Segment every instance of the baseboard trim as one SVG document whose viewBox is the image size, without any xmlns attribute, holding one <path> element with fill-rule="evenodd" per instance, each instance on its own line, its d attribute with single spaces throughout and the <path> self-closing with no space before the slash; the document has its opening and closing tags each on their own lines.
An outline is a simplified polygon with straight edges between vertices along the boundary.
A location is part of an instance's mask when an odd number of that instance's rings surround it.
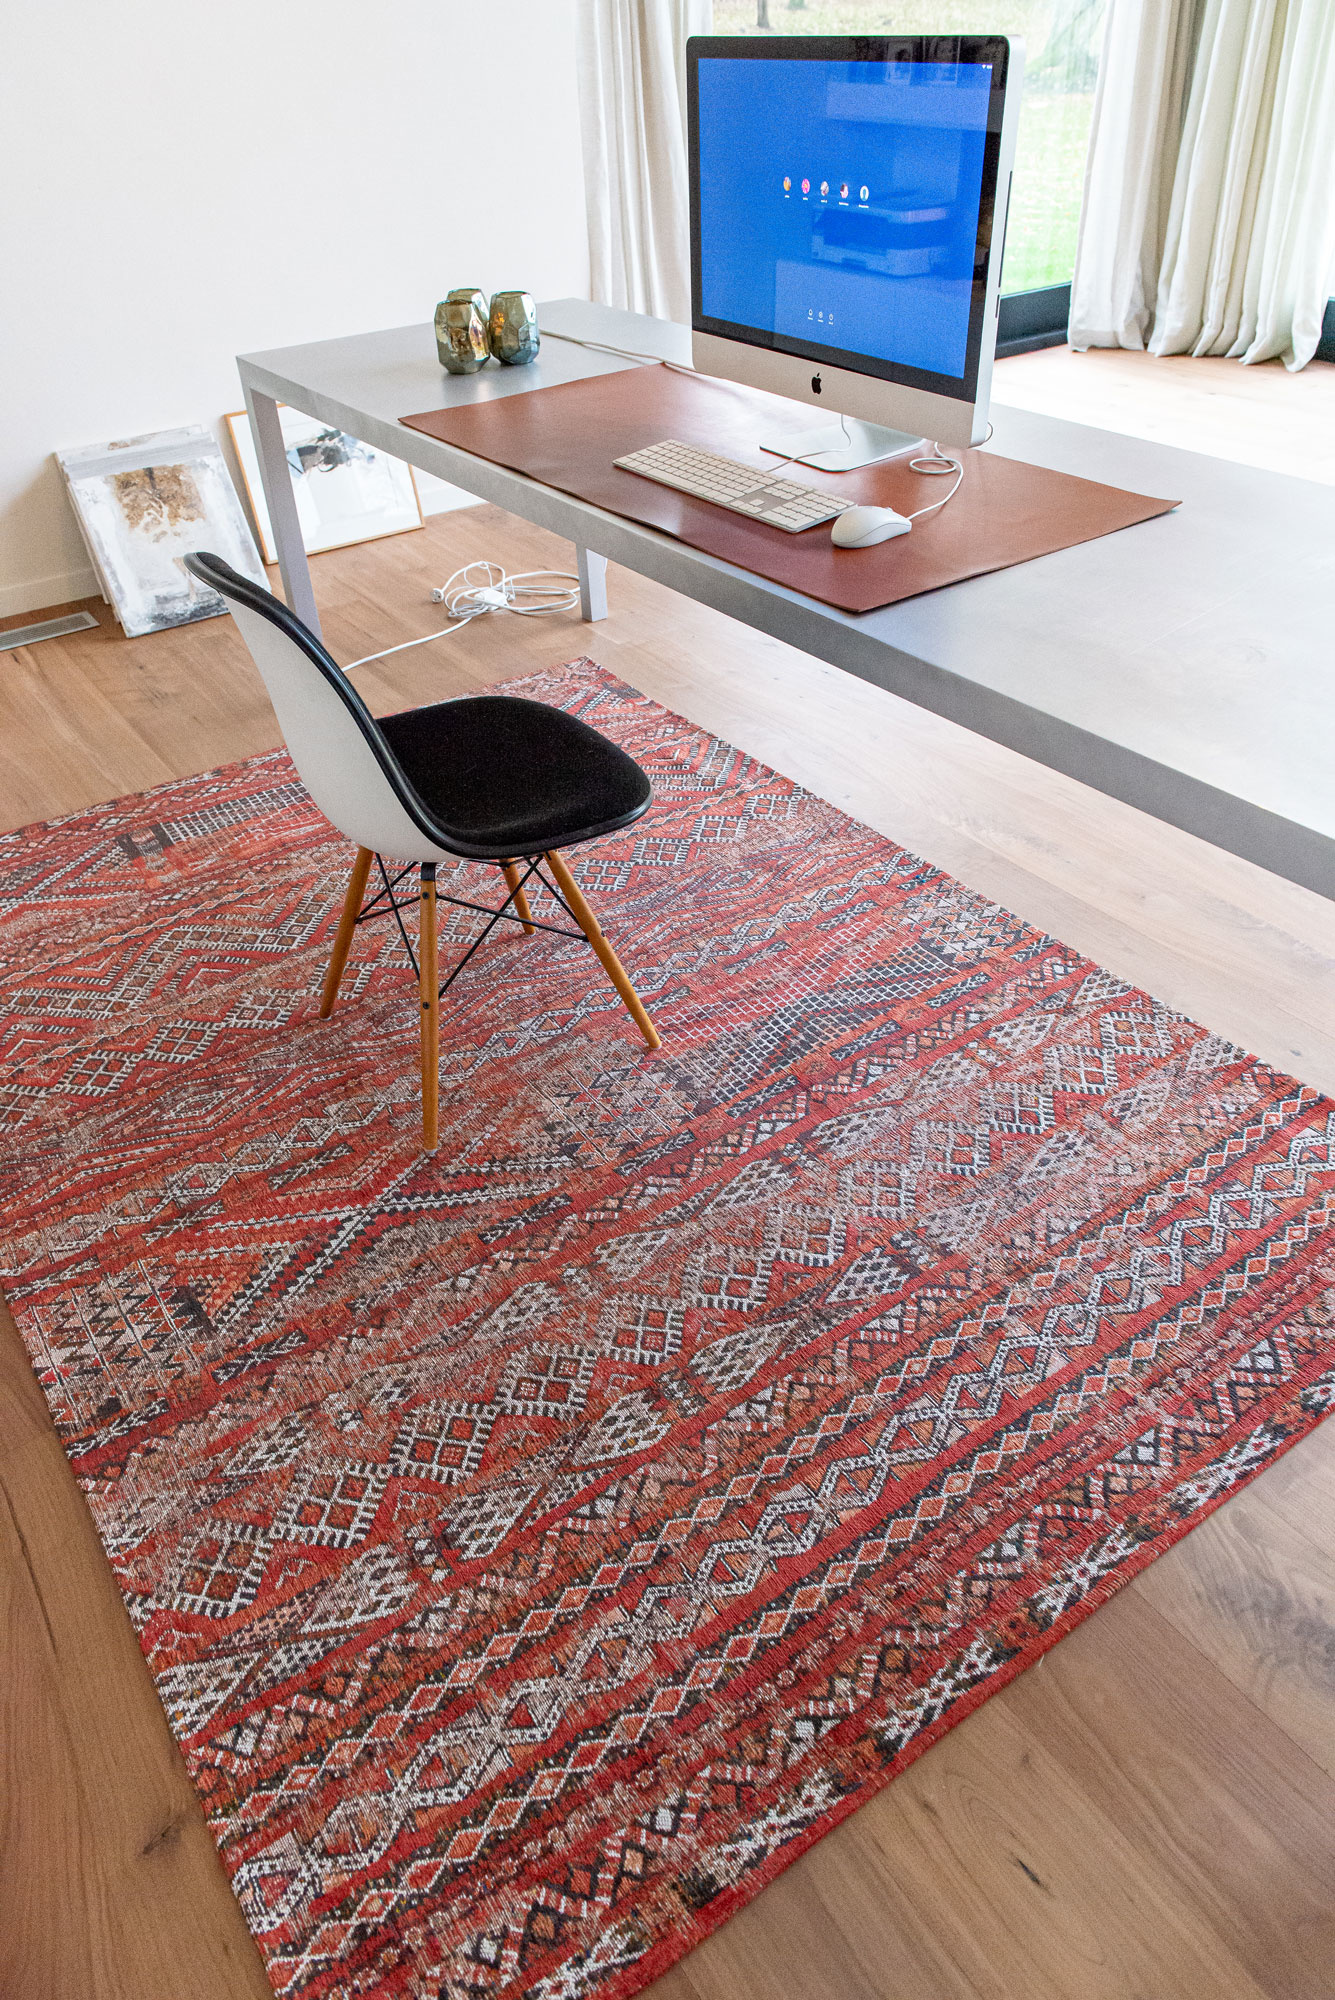
<svg viewBox="0 0 1335 2000">
<path fill-rule="evenodd" d="M 1059 330 L 1035 334 L 997 343 L 995 351 L 998 360 L 1050 347 L 1067 345 L 1067 333 L 1064 327 Z"/>
<path fill-rule="evenodd" d="M 43 611 L 86 598 L 100 598 L 101 592 L 97 576 L 91 565 L 79 569 L 21 582 L 0 585 L 0 619 L 14 617 L 28 612 Z"/>
<path fill-rule="evenodd" d="M 1070 284 L 1064 284 L 1004 295 L 1000 297 L 997 324 L 996 356 L 1001 359 L 1047 347 L 1065 344 L 1070 310 Z"/>
</svg>

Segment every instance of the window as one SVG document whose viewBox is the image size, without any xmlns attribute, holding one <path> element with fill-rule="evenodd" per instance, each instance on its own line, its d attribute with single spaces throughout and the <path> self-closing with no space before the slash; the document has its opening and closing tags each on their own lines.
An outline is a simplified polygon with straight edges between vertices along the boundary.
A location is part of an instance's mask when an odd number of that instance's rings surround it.
<svg viewBox="0 0 1335 2000">
<path fill-rule="evenodd" d="M 1009 294 L 1069 284 L 1073 272 L 1083 181 L 1106 0 L 737 0 L 735 0 L 714 0 L 715 33 L 1002 33 L 1022 38 L 1026 48 L 1026 77 L 1017 144 L 1014 189 L 1008 231 L 1002 289 Z"/>
</svg>

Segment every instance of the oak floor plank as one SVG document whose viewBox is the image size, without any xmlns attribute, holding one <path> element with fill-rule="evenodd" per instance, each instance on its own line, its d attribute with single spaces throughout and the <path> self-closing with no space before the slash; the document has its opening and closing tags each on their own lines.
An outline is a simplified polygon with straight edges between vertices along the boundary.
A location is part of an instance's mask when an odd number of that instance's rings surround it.
<svg viewBox="0 0 1335 2000">
<path fill-rule="evenodd" d="M 103 1551 L 9 1313 L 0 1307 L 0 1689 L 0 1994 L 11 2000 L 272 2000 L 267 1977 L 233 1896 Z"/>
<path fill-rule="evenodd" d="M 65 1991 L 100 2000 L 108 1990 L 103 1970 L 114 1958 L 98 1844 L 85 1838 L 87 1811 L 77 1749 L 66 1728 L 41 1594 L 4 1489 L 0 1484 L 0 1940 L 0 1992 L 45 2000 Z M 79 1907 L 79 1919 L 62 1934 L 62 1913 L 71 1906 Z"/>
<path fill-rule="evenodd" d="M 1335 1423 L 1327 1422 L 1268 1469 L 1263 1492 L 1266 1504 L 1292 1527 L 1327 1549 L 1335 1550 Z"/>
<path fill-rule="evenodd" d="M 1000 1696 L 1008 1712 L 1022 1719 L 1090 1799 L 1152 1862 L 1161 1887 L 1202 1917 L 1265 1992 L 1288 2000 L 1325 2000 L 1335 1966 L 1335 1782 L 1135 1590 L 1124 1591 Z"/>
<path fill-rule="evenodd" d="M 896 1871 L 924 1906 L 943 1880 L 955 1889 L 936 1914 L 987 2000 L 1006 2000 L 1046 1984 L 1066 2000 L 1140 2000 L 1148 1985 L 1156 2000 L 1209 2000 L 1221 1994 L 1248 2000 L 1264 1994 L 1196 1907 L 1175 1894 L 1152 1853 L 1144 1852 L 1118 1824 L 1089 1800 L 1047 1746 L 1041 1718 L 1036 1729 L 1011 1702 L 988 1702 L 882 1796 L 890 1813 L 909 1815 L 917 1804 L 934 1809 L 938 1842 L 925 1837 L 920 1816 L 916 1842 L 897 1849 Z"/>
<path fill-rule="evenodd" d="M 890 1879 L 875 1849 L 860 1843 L 842 1844 L 834 1865 L 816 1849 L 645 1991 L 645 2000 L 819 2000 L 886 2000 L 893 1994 L 923 2000 L 981 2000 L 981 1996 L 928 1921 Z M 1036 1986 L 1026 2000 L 1055 2000 L 1047 1990 Z M 850 1905 L 857 1911 L 854 1923 L 846 1920 Z"/>
<path fill-rule="evenodd" d="M 1316 361 L 1292 375 L 1279 362 L 1242 366 L 1224 357 L 1164 356 L 1108 348 L 1077 354 L 1062 345 L 999 362 L 994 389 L 997 401 L 1275 471 L 1335 484 L 1335 363 Z"/>
<path fill-rule="evenodd" d="M 1290 1469 L 1285 1511 L 1270 1506 L 1266 1475 L 1244 1489 L 1131 1586 L 1247 1696 L 1252 1705 L 1281 1728 L 1323 1770 L 1335 1777 L 1335 1536 L 1325 1479 L 1325 1437 L 1310 1462 L 1321 1471 L 1308 1480 Z M 1310 1532 L 1293 1524 L 1296 1501 L 1310 1522 Z"/>
<path fill-rule="evenodd" d="M 1131 1833 L 1078 1783 L 1049 1743 L 1042 1686 L 1036 1702 L 1016 1703 L 1007 1689 L 966 1720 L 647 1992 L 653 2000 L 839 2000 L 866 1993 L 883 2000 L 1147 2000 L 1254 2000 L 1280 1990 L 1257 1980 L 1200 1907 L 1162 1870 L 1160 1850 Z M 1026 1678 L 1041 1683 L 1042 1667 Z"/>
<path fill-rule="evenodd" d="M 1190 2000 L 1263 1993 L 1275 2000 L 1328 2000 L 1335 1987 L 1335 1783 L 1132 1590 L 1121 1594 L 796 1864 L 782 1879 L 650 1990 L 651 2000 L 841 2000 L 866 1993 L 923 2000 L 1012 1999 L 1104 2000 L 1127 1994 Z"/>
</svg>

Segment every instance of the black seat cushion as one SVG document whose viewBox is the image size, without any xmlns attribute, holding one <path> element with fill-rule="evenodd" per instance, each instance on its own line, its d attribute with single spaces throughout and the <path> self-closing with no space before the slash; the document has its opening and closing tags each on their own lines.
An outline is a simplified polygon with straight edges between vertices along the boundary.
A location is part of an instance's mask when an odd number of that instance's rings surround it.
<svg viewBox="0 0 1335 2000">
<path fill-rule="evenodd" d="M 480 696 L 430 705 L 380 718 L 378 726 L 448 848 L 470 858 L 492 860 L 535 854 L 614 830 L 638 818 L 650 802 L 651 786 L 645 773 L 631 757 L 582 720 L 542 703 L 511 696 Z"/>
</svg>

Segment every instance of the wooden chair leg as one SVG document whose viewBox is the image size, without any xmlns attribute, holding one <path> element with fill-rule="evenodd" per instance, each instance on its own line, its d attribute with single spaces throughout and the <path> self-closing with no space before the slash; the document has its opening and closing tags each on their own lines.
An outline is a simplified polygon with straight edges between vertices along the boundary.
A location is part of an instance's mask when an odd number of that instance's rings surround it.
<svg viewBox="0 0 1335 2000">
<path fill-rule="evenodd" d="M 434 1153 L 438 1146 L 439 1062 L 439 978 L 438 969 L 436 872 L 434 864 L 423 864 L 421 873 L 419 942 L 419 966 L 421 1021 L 422 1121 L 424 1152 Z"/>
<path fill-rule="evenodd" d="M 322 989 L 320 1016 L 326 1019 L 333 1011 L 355 931 L 356 921 L 364 898 L 369 872 L 374 856 L 371 850 L 360 846 L 354 861 L 346 892 L 339 926 Z"/>
<path fill-rule="evenodd" d="M 593 914 L 560 853 L 553 849 L 547 853 L 546 859 L 561 893 L 649 1047 L 654 1049 L 660 1046 L 660 1038 L 614 951 L 603 935 Z"/>
<path fill-rule="evenodd" d="M 531 914 L 525 889 L 519 886 L 521 879 L 519 865 L 513 861 L 500 864 L 508 887 L 512 893 L 515 912 L 521 918 L 525 934 L 534 934 L 534 927 L 530 920 Z"/>
</svg>

